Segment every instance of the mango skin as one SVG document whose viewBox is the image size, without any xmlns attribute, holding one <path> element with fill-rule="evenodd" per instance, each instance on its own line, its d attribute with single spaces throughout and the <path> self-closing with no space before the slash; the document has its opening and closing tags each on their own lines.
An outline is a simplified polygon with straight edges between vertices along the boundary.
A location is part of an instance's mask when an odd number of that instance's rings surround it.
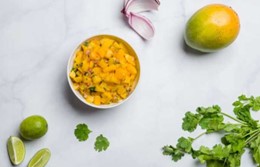
<svg viewBox="0 0 260 167">
<path fill-rule="evenodd" d="M 220 4 L 212 4 L 204 7 L 200 9 L 195 13 L 191 17 L 188 21 L 186 25 L 184 36 L 185 41 L 187 45 L 196 50 L 203 52 L 214 52 L 224 48 L 230 45 L 237 37 L 239 33 L 240 27 L 240 23 L 239 18 L 236 12 L 230 7 Z"/>
</svg>

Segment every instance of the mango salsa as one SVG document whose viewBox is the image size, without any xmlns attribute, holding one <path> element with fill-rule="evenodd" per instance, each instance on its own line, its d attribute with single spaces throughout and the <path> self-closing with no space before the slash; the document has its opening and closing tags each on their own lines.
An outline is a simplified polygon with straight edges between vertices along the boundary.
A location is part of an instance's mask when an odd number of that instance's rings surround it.
<svg viewBox="0 0 260 167">
<path fill-rule="evenodd" d="M 113 103 L 117 103 L 122 100 L 128 97 L 135 87 L 139 76 L 139 63 L 136 56 L 131 52 L 129 50 L 127 46 L 121 41 L 115 39 L 108 36 L 98 37 L 92 38 L 82 43 L 80 47 L 76 50 L 74 59 L 73 66 L 69 75 L 73 83 L 73 88 L 78 91 L 84 97 L 87 102 L 97 105 L 105 105 Z"/>
</svg>

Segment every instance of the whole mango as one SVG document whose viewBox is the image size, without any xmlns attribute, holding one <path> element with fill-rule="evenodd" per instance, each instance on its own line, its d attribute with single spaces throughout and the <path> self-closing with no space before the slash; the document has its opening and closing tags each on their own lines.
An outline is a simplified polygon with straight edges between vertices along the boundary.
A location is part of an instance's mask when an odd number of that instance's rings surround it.
<svg viewBox="0 0 260 167">
<path fill-rule="evenodd" d="M 191 16 L 186 25 L 184 36 L 185 41 L 187 45 L 196 50 L 203 52 L 214 52 L 224 48 L 230 45 L 237 37 L 239 33 L 240 27 L 240 23 L 239 18 L 236 12 L 232 8 L 222 4 L 212 4 L 204 7 L 200 9 Z"/>
</svg>

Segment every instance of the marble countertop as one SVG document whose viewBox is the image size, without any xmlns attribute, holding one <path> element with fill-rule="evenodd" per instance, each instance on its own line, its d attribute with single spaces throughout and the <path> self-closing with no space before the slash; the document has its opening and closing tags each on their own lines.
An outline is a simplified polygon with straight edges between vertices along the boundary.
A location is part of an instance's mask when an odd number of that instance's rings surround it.
<svg viewBox="0 0 260 167">
<path fill-rule="evenodd" d="M 183 38 L 183 31 L 187 20 L 196 10 L 207 4 L 217 3 L 213 0 L 199 0 L 195 1 L 179 0 L 162 0 L 159 11 L 148 15 L 153 22 L 157 32 L 151 41 L 144 41 L 133 31 L 129 27 L 120 11 L 123 5 L 123 0 L 37 0 L 0 0 L 0 111 L 0 164 L 4 167 L 11 166 L 6 149 L 6 141 L 10 135 L 18 135 L 18 128 L 21 121 L 28 116 L 36 114 L 44 116 L 49 124 L 49 131 L 43 138 L 26 143 L 27 152 L 25 160 L 21 167 L 26 166 L 29 160 L 37 150 L 46 147 L 51 150 L 52 156 L 47 167 L 82 167 L 86 166 L 93 167 L 115 166 L 136 167 L 200 166 L 188 156 L 176 163 L 172 162 L 170 158 L 162 155 L 161 147 L 167 144 L 175 144 L 178 137 L 190 135 L 181 130 L 182 119 L 186 111 L 194 111 L 196 107 L 219 104 L 225 112 L 232 114 L 232 103 L 240 94 L 252 95 L 256 96 L 260 95 L 260 63 L 259 45 L 260 37 L 259 0 L 246 1 L 242 0 L 220 0 L 216 2 L 229 5 L 239 13 L 241 24 L 241 31 L 236 41 L 229 47 L 216 53 L 202 54 L 195 52 L 184 45 Z M 66 77 L 66 65 L 71 53 L 78 43 L 87 38 L 97 34 L 111 34 L 121 37 L 131 44 L 139 56 L 141 67 L 141 78 L 135 93 L 127 102 L 120 106 L 112 109 L 100 110 L 88 107 L 78 100 L 69 88 Z M 78 142 L 73 134 L 75 127 L 79 123 L 87 123 L 92 131 L 88 142 Z M 107 151 L 99 153 L 94 150 L 93 145 L 95 138 L 98 134 L 103 134 L 109 138 L 111 145 Z M 242 166 L 254 166 L 247 151 L 242 160 Z M 210 145 L 219 140 L 214 137 L 201 137 L 200 142 Z M 260 116 L 258 112 L 255 117 Z"/>
</svg>

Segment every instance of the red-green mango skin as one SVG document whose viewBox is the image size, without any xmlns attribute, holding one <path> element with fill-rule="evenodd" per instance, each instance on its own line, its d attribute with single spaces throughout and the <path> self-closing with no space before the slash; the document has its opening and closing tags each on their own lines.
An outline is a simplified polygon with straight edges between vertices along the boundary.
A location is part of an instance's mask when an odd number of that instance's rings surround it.
<svg viewBox="0 0 260 167">
<path fill-rule="evenodd" d="M 196 50 L 203 52 L 214 52 L 224 48 L 230 45 L 237 37 L 239 33 L 240 27 L 240 23 L 239 18 L 236 12 L 230 7 L 220 4 L 212 4 L 204 7 L 200 9 L 195 13 L 192 16 L 188 21 L 186 25 L 184 36 L 185 41 L 187 45 Z"/>
</svg>

